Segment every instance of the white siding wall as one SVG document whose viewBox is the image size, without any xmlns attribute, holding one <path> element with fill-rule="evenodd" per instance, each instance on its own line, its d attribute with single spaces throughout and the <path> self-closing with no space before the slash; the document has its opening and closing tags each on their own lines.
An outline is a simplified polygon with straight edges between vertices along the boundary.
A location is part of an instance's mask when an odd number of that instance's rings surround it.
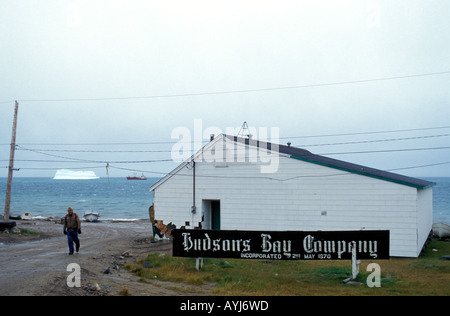
<svg viewBox="0 0 450 316">
<path fill-rule="evenodd" d="M 433 220 L 433 206 L 432 199 L 433 201 L 432 191 L 432 187 L 424 190 L 418 190 L 417 199 L 417 205 L 418 227 L 418 251 L 417 256 L 419 255 L 421 250 L 427 239 L 432 228 Z"/>
<path fill-rule="evenodd" d="M 426 190 L 417 195 L 417 189 L 399 184 L 359 175 L 282 156 L 279 160 L 279 167 L 277 173 L 261 174 L 260 163 L 227 163 L 225 168 L 223 163 L 218 168 L 214 163 L 196 162 L 196 200 L 197 212 L 194 216 L 190 211 L 193 202 L 192 187 L 192 169 L 184 168 L 161 185 L 155 191 L 155 211 L 156 219 L 164 220 L 165 224 L 171 222 L 178 227 L 183 226 L 187 220 L 191 226 L 197 226 L 202 218 L 202 200 L 220 200 L 221 214 L 221 229 L 228 230 L 386 230 L 391 231 L 391 256 L 417 257 L 420 245 L 431 228 L 430 209 L 431 190 Z M 417 224 L 419 220 L 426 220 L 426 227 L 418 231 Z"/>
</svg>

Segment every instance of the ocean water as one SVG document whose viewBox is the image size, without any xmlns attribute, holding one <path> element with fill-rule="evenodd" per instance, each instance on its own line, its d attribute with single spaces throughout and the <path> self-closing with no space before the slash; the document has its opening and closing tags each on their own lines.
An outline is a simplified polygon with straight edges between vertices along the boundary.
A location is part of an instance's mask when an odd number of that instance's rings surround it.
<svg viewBox="0 0 450 316">
<path fill-rule="evenodd" d="M 437 183 L 433 188 L 433 223 L 442 222 L 450 225 L 450 178 L 422 178 L 425 180 L 431 181 Z"/>
<path fill-rule="evenodd" d="M 153 193 L 149 192 L 149 188 L 160 179 L 158 178 L 150 178 L 146 181 L 138 180 L 128 180 L 124 178 L 104 178 L 88 180 L 54 180 L 50 178 L 22 178 L 18 177 L 13 179 L 10 216 L 17 216 L 29 211 L 33 217 L 61 217 L 67 215 L 67 209 L 70 205 L 78 215 L 82 216 L 87 210 L 98 211 L 102 220 L 113 219 L 149 219 L 149 208 L 153 202 Z M 3 214 L 7 179 L 0 178 L 0 214 Z"/>
<path fill-rule="evenodd" d="M 125 219 L 129 220 L 138 219 L 149 219 L 148 208 L 153 204 L 153 193 L 149 192 L 149 188 L 160 179 L 158 178 L 150 178 L 146 181 L 134 181 L 123 178 L 104 178 L 92 180 L 54 180 L 50 178 L 17 178 L 13 179 L 11 210 L 11 215 L 17 216 L 29 211 L 35 217 L 63 217 L 67 212 L 67 207 L 72 206 L 75 212 L 81 216 L 88 210 L 98 211 L 101 215 L 100 219 Z M 433 189 L 433 221 L 450 224 L 450 178 L 423 178 L 438 183 Z M 3 214 L 7 178 L 0 178 L 0 214 Z"/>
</svg>

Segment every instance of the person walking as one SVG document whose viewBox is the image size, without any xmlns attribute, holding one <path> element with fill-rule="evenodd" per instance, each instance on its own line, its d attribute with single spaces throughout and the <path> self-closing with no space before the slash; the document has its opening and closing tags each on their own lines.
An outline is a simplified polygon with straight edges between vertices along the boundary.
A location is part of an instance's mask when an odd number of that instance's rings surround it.
<svg viewBox="0 0 450 316">
<path fill-rule="evenodd" d="M 76 252 L 78 252 L 80 248 L 80 242 L 77 234 L 81 234 L 81 222 L 77 214 L 73 212 L 73 208 L 69 206 L 67 212 L 69 213 L 65 216 L 64 223 L 64 234 L 67 235 L 68 241 L 69 251 L 69 255 L 73 255 L 74 251 L 74 247 L 73 243 L 75 243 L 76 248 Z"/>
</svg>

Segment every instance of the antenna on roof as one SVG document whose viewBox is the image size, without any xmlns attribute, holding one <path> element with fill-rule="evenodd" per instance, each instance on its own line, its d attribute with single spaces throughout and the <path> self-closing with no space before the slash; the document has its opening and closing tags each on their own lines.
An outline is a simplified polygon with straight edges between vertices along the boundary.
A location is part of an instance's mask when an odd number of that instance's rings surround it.
<svg viewBox="0 0 450 316">
<path fill-rule="evenodd" d="M 241 137 L 251 139 L 253 135 L 250 132 L 248 125 L 246 121 L 244 121 L 243 125 L 242 125 L 240 130 L 237 135 L 238 137 L 241 136 Z"/>
</svg>

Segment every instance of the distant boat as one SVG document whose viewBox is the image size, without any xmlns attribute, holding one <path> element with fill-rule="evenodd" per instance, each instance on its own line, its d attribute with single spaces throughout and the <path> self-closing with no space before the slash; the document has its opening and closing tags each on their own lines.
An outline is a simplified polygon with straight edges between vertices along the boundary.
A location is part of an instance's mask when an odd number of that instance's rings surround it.
<svg viewBox="0 0 450 316">
<path fill-rule="evenodd" d="M 100 216 L 101 215 L 97 212 L 93 211 L 86 211 L 84 215 L 83 216 L 86 221 L 91 222 L 96 222 Z"/>
<path fill-rule="evenodd" d="M 22 214 L 21 217 L 22 220 L 31 220 L 32 218 L 32 214 L 28 212 L 26 212 Z"/>
<path fill-rule="evenodd" d="M 141 176 L 133 175 L 135 176 L 127 176 L 127 180 L 147 180 L 147 179 L 143 173 Z"/>
</svg>

